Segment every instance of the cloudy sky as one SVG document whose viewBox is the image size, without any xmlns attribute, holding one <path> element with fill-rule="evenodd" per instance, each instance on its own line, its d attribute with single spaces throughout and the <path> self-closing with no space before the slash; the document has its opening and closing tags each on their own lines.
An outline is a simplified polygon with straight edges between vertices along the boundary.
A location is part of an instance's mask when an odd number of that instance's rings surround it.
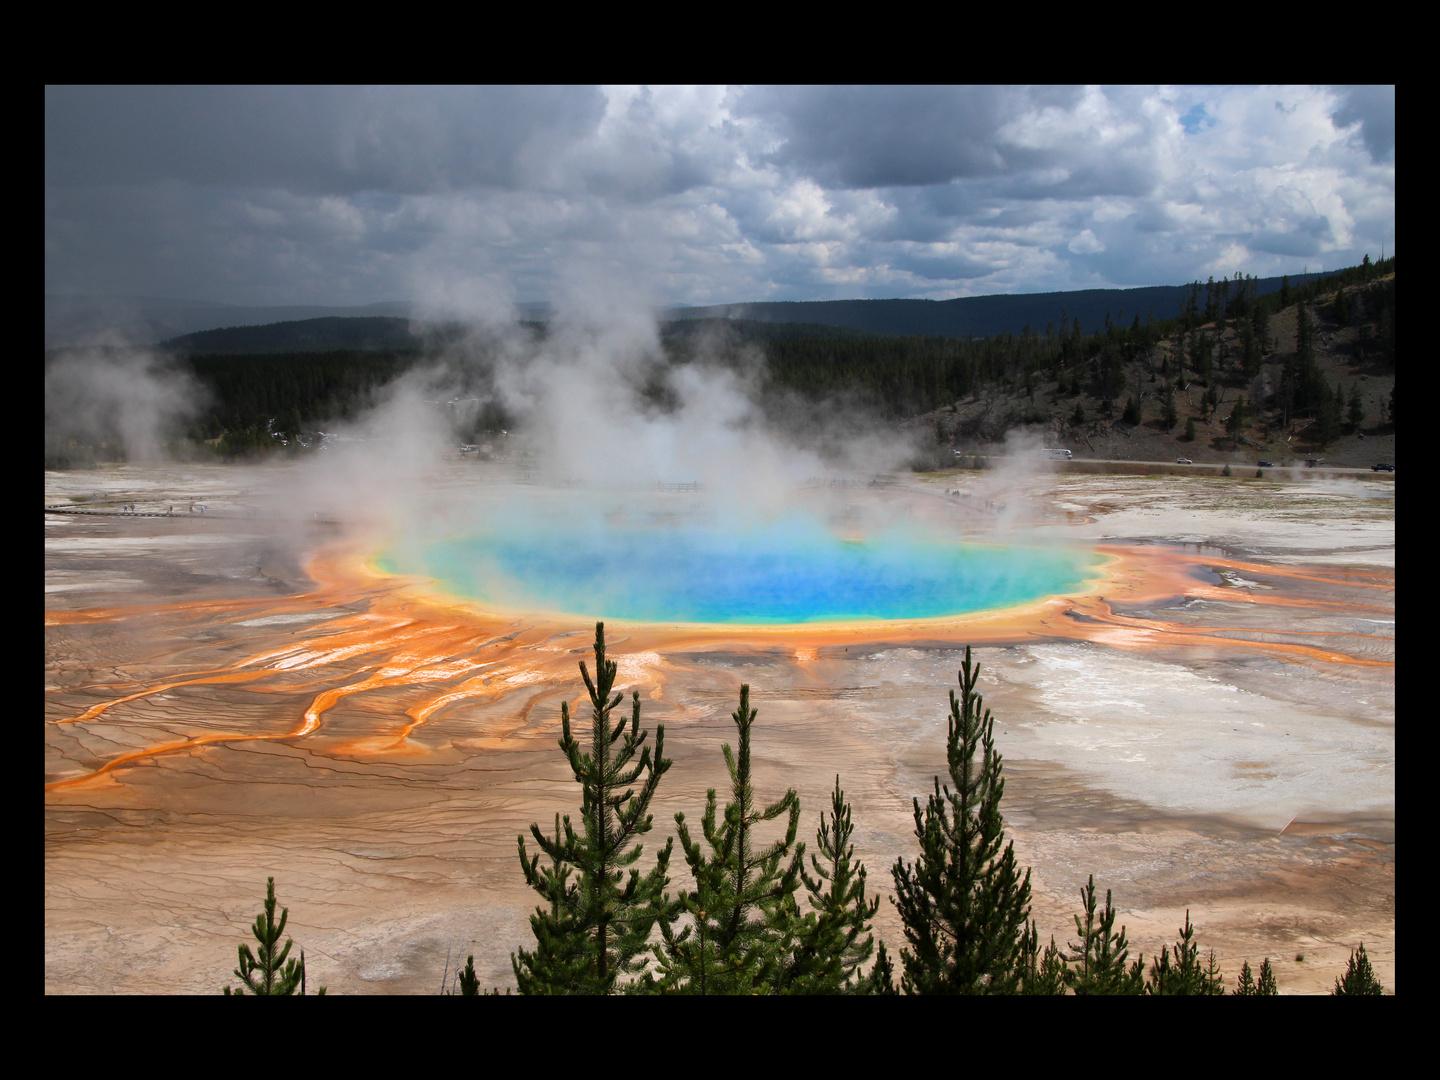
<svg viewBox="0 0 1440 1080">
<path fill-rule="evenodd" d="M 1343 266 L 1396 251 L 1394 87 L 460 87 L 48 87 L 45 94 L 45 291 L 152 296 L 247 304 L 358 304 L 405 299 L 461 311 L 580 296 L 661 304 L 889 297 L 925 298 L 1177 283 L 1241 271 L 1263 276 Z"/>
</svg>

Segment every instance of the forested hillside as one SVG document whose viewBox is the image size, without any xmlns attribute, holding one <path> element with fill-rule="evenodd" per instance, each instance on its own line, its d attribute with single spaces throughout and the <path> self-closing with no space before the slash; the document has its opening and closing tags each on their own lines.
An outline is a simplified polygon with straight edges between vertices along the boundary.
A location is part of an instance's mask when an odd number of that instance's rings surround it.
<svg viewBox="0 0 1440 1080">
<path fill-rule="evenodd" d="M 1154 323 L 1108 316 L 1094 328 L 1063 315 L 1060 324 L 975 339 L 928 335 L 776 335 L 763 342 L 766 392 L 773 401 L 786 393 L 814 403 L 841 401 L 862 407 L 889 422 L 932 427 L 937 451 L 997 441 L 1016 426 L 1035 426 L 1052 446 L 1072 447 L 1077 454 L 1222 460 L 1247 449 L 1305 455 L 1366 435 L 1393 456 L 1395 346 L 1394 258 L 1378 265 L 1367 263 L 1293 288 L 1286 279 L 1275 294 L 1261 295 L 1253 279 L 1192 285 L 1179 316 Z M 711 336 L 712 349 L 740 363 L 757 324 L 735 320 L 729 337 Z"/>
<path fill-rule="evenodd" d="M 1098 325 L 1108 317 L 1122 323 L 1134 315 L 1149 323 L 1180 317 L 1193 301 L 1196 285 L 1081 290 L 1068 292 L 999 294 L 946 300 L 893 299 L 743 303 L 709 307 L 668 309 L 661 317 L 668 320 L 712 319 L 722 318 L 774 323 L 802 322 L 827 325 L 880 335 L 941 335 L 955 337 L 981 337 L 1020 332 L 1027 323 L 1035 327 L 1077 319 L 1087 326 Z M 1328 275 L 1322 273 L 1298 275 L 1292 282 L 1285 278 L 1241 279 L 1239 284 L 1253 295 L 1265 296 L 1286 287 L 1301 287 Z M 1212 283 L 1209 288 L 1218 290 L 1223 307 L 1230 282 Z"/>
<path fill-rule="evenodd" d="M 193 426 L 191 436 L 201 440 L 221 439 L 216 449 L 227 455 L 271 449 L 277 432 L 287 441 L 319 428 L 320 423 L 348 420 L 374 403 L 376 390 L 398 377 L 421 357 L 416 349 L 400 351 L 348 351 L 246 355 L 198 355 L 187 358 L 184 365 L 210 393 L 209 404 L 202 419 Z"/>
<path fill-rule="evenodd" d="M 1395 270 L 1393 258 L 1380 265 L 1366 264 L 1270 297 L 1233 296 L 1224 304 L 1198 306 L 1166 324 L 1120 326 L 1112 320 L 1092 334 L 1016 343 L 1002 372 L 993 369 L 970 395 L 910 413 L 907 423 L 933 429 L 937 449 L 975 447 L 1023 423 L 1043 433 L 1047 445 L 1070 448 L 1078 455 L 1145 460 L 1245 461 L 1291 465 L 1322 458 L 1332 464 L 1358 466 L 1394 460 L 1395 402 Z"/>
<path fill-rule="evenodd" d="M 1046 443 L 1097 456 L 1137 456 L 1147 461 L 1241 452 L 1315 454 L 1347 437 L 1386 438 L 1393 458 L 1395 338 L 1394 258 L 1374 265 L 1366 264 L 1265 294 L 1258 279 L 1242 277 L 1187 286 L 1178 316 L 1146 321 L 1138 312 L 1106 314 L 1093 327 L 1061 307 L 1056 321 L 977 338 L 938 334 L 875 334 L 817 323 L 785 323 L 727 318 L 662 323 L 661 352 L 641 365 L 648 373 L 633 389 L 654 409 L 675 405 L 665 369 L 691 363 L 732 364 L 756 373 L 762 404 L 777 422 L 793 422 L 800 410 L 933 429 L 936 464 L 952 449 L 999 440 L 1014 427 L 1028 425 L 1043 431 Z M 459 326 L 431 326 L 416 334 L 406 319 L 326 319 L 190 334 L 168 355 L 170 363 L 202 387 L 203 406 L 180 438 L 198 452 L 230 456 L 314 448 L 321 428 L 352 417 L 374 402 L 381 388 L 420 363 L 444 372 L 434 391 L 458 442 L 477 443 L 518 423 L 492 391 L 499 346 L 467 337 Z M 549 331 L 546 323 L 524 323 L 521 330 L 539 344 Z M 101 451 L 115 449 L 97 432 Z M 470 403 L 461 410 L 446 394 Z"/>
<path fill-rule="evenodd" d="M 253 326 L 239 326 L 201 331 L 176 337 L 162 343 L 161 347 L 173 351 L 198 354 L 249 354 L 285 352 L 386 349 L 404 351 L 419 350 L 422 344 L 417 323 L 413 332 L 411 320 L 391 317 L 326 317 Z"/>
</svg>

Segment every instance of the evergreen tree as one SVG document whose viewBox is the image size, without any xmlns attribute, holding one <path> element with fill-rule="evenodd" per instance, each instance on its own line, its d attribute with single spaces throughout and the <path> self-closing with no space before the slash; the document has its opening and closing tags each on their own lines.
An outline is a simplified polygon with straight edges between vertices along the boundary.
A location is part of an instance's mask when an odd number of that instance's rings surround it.
<svg viewBox="0 0 1440 1080">
<path fill-rule="evenodd" d="M 473 955 L 467 957 L 466 967 L 457 971 L 456 979 L 459 987 L 460 996 L 502 996 L 498 988 L 493 988 L 487 992 L 480 989 L 478 975 L 473 968 Z M 454 991 L 441 991 L 445 996 L 449 996 Z M 504 991 L 505 996 L 509 996 L 511 992 L 509 988 Z"/>
<path fill-rule="evenodd" d="M 1202 330 L 1199 336 L 1194 366 L 1200 381 L 1207 384 L 1211 381 L 1213 370 L 1213 345 L 1210 336 Z"/>
<path fill-rule="evenodd" d="M 1225 995 L 1223 976 L 1219 968 L 1213 948 L 1209 951 L 1206 965 L 1202 972 L 1202 994 L 1209 996 L 1221 996 Z"/>
<path fill-rule="evenodd" d="M 1077 996 L 1102 995 L 1139 995 L 1144 992 L 1143 955 L 1127 968 L 1128 946 L 1123 925 L 1118 934 L 1114 932 L 1115 911 L 1109 889 L 1104 910 L 1096 917 L 1097 898 L 1092 874 L 1086 887 L 1081 890 L 1084 918 L 1077 914 L 1074 918 L 1080 941 L 1071 944 L 1072 953 L 1064 959 L 1076 966 L 1067 970 L 1068 981 Z"/>
<path fill-rule="evenodd" d="M 751 781 L 751 729 L 758 712 L 749 707 L 749 685 L 741 685 L 739 708 L 731 715 L 738 728 L 738 754 L 726 743 L 722 749 L 732 783 L 732 797 L 718 826 L 716 792 L 710 788 L 701 826 L 708 852 L 692 839 L 683 812 L 675 815 L 681 846 L 696 887 L 680 895 L 673 911 L 689 915 L 689 922 L 677 934 L 668 919 L 661 922 L 662 943 L 655 945 L 661 991 L 706 995 L 768 993 L 776 988 L 796 946 L 797 912 L 794 896 L 800 885 L 804 845 L 794 843 L 800 814 L 799 798 L 793 788 L 766 809 L 758 809 Z M 788 813 L 786 838 L 756 850 L 755 827 Z"/>
<path fill-rule="evenodd" d="M 1032 921 L 1025 937 L 1021 993 L 1027 996 L 1050 996 L 1065 995 L 1068 991 L 1069 973 L 1064 956 L 1052 936 L 1043 956 L 1038 950 L 1038 930 Z"/>
<path fill-rule="evenodd" d="M 238 947 L 238 968 L 233 972 L 245 986 L 233 992 L 243 996 L 247 987 L 252 994 L 266 996 L 289 996 L 305 992 L 305 969 L 303 951 L 300 960 L 287 959 L 293 944 L 288 938 L 283 947 L 277 951 L 277 946 L 288 919 L 288 908 L 282 909 L 278 925 L 274 917 L 277 904 L 274 887 L 274 880 L 271 876 L 267 881 L 267 895 L 262 913 L 257 916 L 252 932 L 258 944 L 258 960 L 245 943 Z M 225 996 L 231 996 L 232 990 L 228 985 L 222 989 Z M 318 992 L 322 996 L 326 991 L 322 986 Z"/>
<path fill-rule="evenodd" d="M 1199 945 L 1193 940 L 1194 930 L 1187 909 L 1185 925 L 1180 929 L 1181 939 L 1175 944 L 1172 962 L 1168 947 L 1162 946 L 1161 955 L 1152 963 L 1145 987 L 1146 994 L 1153 996 L 1206 996 L 1223 994 L 1223 981 L 1217 970 L 1213 950 L 1206 965 L 1202 965 L 1199 959 Z"/>
<path fill-rule="evenodd" d="M 1242 377 L 1247 380 L 1253 379 L 1260 373 L 1261 365 L 1260 345 L 1251 322 L 1245 320 L 1240 327 L 1240 341 L 1241 369 Z"/>
<path fill-rule="evenodd" d="M 878 943 L 876 961 L 862 985 L 862 990 L 867 993 L 879 996 L 897 996 L 899 992 L 895 984 L 893 964 L 888 955 L 883 940 Z"/>
<path fill-rule="evenodd" d="M 1257 996 L 1278 996 L 1278 986 L 1273 970 L 1267 957 L 1262 963 L 1257 982 L 1255 992 Z"/>
<path fill-rule="evenodd" d="M 460 971 L 458 979 L 462 996 L 480 996 L 479 981 L 473 966 L 473 955 L 469 955 L 467 959 L 466 967 Z"/>
<path fill-rule="evenodd" d="M 1249 418 L 1249 411 L 1248 404 L 1243 394 L 1237 401 L 1226 421 L 1227 434 L 1233 439 L 1238 439 L 1248 422 Z"/>
<path fill-rule="evenodd" d="M 1243 964 L 1235 989 L 1230 992 L 1231 996 L 1279 996 L 1274 974 L 1267 956 L 1263 962 L 1257 980 L 1247 961 Z"/>
<path fill-rule="evenodd" d="M 1379 310 L 1376 319 L 1376 337 L 1381 359 L 1388 367 L 1393 367 L 1395 363 L 1396 331 L 1393 292 L 1392 286 L 1388 303 Z"/>
<path fill-rule="evenodd" d="M 562 735 L 559 744 L 582 791 L 582 835 L 557 814 L 554 837 L 545 837 L 533 823 L 530 830 L 540 851 L 551 859 L 551 867 L 539 869 L 540 853 L 528 857 L 523 834 L 517 840 L 526 882 L 551 904 L 548 911 L 538 906 L 530 921 L 538 947 L 512 956 L 512 965 L 522 994 L 606 994 L 616 990 L 618 977 L 644 968 L 649 932 L 665 910 L 664 896 L 673 841 L 667 841 L 651 871 L 642 878 L 635 867 L 644 846 L 637 842 L 653 825 L 647 809 L 660 780 L 672 763 L 663 757 L 664 727 L 658 726 L 654 755 L 643 745 L 649 733 L 639 730 L 640 706 L 638 689 L 632 695 L 632 715 L 611 726 L 610 713 L 623 699 L 622 693 L 611 694 L 618 666 L 607 660 L 603 622 L 597 622 L 594 647 L 596 674 L 593 682 L 583 660 L 579 665 L 592 705 L 590 753 L 583 753 L 571 730 L 568 702 L 562 705 Z M 622 888 L 624 869 L 631 868 Z"/>
<path fill-rule="evenodd" d="M 539 909 L 531 919 L 531 926 L 537 942 L 536 956 L 544 959 L 543 980 L 536 980 L 533 987 L 517 978 L 521 993 L 546 993 L 545 985 L 564 988 L 572 985 L 578 989 L 585 974 L 587 958 L 584 954 L 584 935 L 575 931 L 572 920 L 567 920 L 566 914 L 576 902 L 577 885 L 569 880 L 576 869 L 565 860 L 562 851 L 565 836 L 561 823 L 561 815 L 556 812 L 550 846 L 546 850 L 550 858 L 550 868 L 543 874 L 545 890 L 543 894 L 550 902 L 549 918 L 539 918 Z M 527 883 L 538 859 L 538 855 L 530 861 Z M 526 868 L 522 837 L 522 871 Z M 567 966 L 576 969 L 568 974 L 561 969 Z M 512 953 L 512 968 L 516 962 Z"/>
<path fill-rule="evenodd" d="M 1230 996 L 1257 996 L 1256 984 L 1247 960 L 1243 964 L 1235 989 L 1230 992 Z"/>
<path fill-rule="evenodd" d="M 947 742 L 947 763 L 953 791 L 936 777 L 925 807 L 914 799 L 915 831 L 921 854 L 912 866 L 898 859 L 893 869 L 896 903 L 910 948 L 902 951 L 904 991 L 908 994 L 952 993 L 957 994 L 1015 993 L 1025 973 L 1031 873 L 1019 876 L 1012 844 L 1006 844 L 1000 806 L 1004 790 L 1003 761 L 993 745 L 993 717 L 975 688 L 979 670 L 968 647 L 960 676 L 961 697 L 951 690 Z"/>
<path fill-rule="evenodd" d="M 1122 418 L 1128 425 L 1137 426 L 1142 422 L 1142 415 L 1140 403 L 1134 395 L 1130 395 L 1127 399 L 1126 406 Z"/>
<path fill-rule="evenodd" d="M 812 909 L 792 929 L 795 945 L 781 973 L 780 990 L 793 994 L 824 994 L 873 992 L 858 969 L 875 951 L 870 925 L 879 905 L 879 898 L 865 899 L 866 872 L 863 864 L 854 864 L 854 848 L 849 842 L 854 830 L 849 806 L 840 787 L 837 774 L 830 817 L 822 815 L 816 837 L 819 855 L 811 854 L 814 878 L 801 865 L 801 877 L 807 889 Z"/>
<path fill-rule="evenodd" d="M 1356 952 L 1352 952 L 1344 977 L 1337 979 L 1331 996 L 1354 995 L 1383 995 L 1384 988 L 1376 977 L 1362 943 Z"/>
<path fill-rule="evenodd" d="M 1108 344 L 1101 353 L 1100 362 L 1099 379 L 1097 388 L 1098 394 L 1102 399 L 1111 400 L 1117 398 L 1125 390 L 1125 373 L 1124 360 L 1118 347 Z"/>
<path fill-rule="evenodd" d="M 1295 352 L 1297 369 L 1307 373 L 1314 363 L 1313 344 L 1313 330 L 1307 306 L 1303 303 L 1297 306 L 1296 329 L 1296 348 Z"/>
<path fill-rule="evenodd" d="M 1188 442 L 1193 442 L 1196 437 L 1196 427 L 1193 417 L 1188 417 L 1186 421 L 1185 430 L 1183 438 Z"/>
<path fill-rule="evenodd" d="M 1086 421 L 1086 416 L 1082 401 L 1077 400 L 1075 408 L 1070 418 L 1070 423 L 1072 426 L 1079 427 L 1084 425 Z"/>
<path fill-rule="evenodd" d="M 1315 427 L 1318 440 L 1322 445 L 1327 445 L 1336 439 L 1340 434 L 1344 401 L 1343 388 L 1337 383 L 1333 390 L 1321 377 L 1317 382 L 1318 410 Z"/>
<path fill-rule="evenodd" d="M 1363 405 L 1357 385 L 1352 384 L 1347 416 L 1350 424 L 1357 429 L 1362 423 L 1365 417 Z"/>
<path fill-rule="evenodd" d="M 1251 326 L 1257 348 L 1262 355 L 1269 344 L 1269 312 L 1265 304 L 1258 303 L 1252 308 L 1251 319 Z"/>
<path fill-rule="evenodd" d="M 1164 399 L 1162 417 L 1162 426 L 1167 433 L 1174 428 L 1178 422 L 1178 413 L 1173 389 L 1167 387 Z"/>
</svg>

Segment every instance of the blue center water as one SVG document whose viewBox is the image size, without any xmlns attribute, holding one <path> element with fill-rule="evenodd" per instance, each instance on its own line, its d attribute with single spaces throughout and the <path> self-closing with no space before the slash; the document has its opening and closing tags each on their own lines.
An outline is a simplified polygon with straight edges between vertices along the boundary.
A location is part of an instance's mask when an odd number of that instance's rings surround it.
<svg viewBox="0 0 1440 1080">
<path fill-rule="evenodd" d="M 992 610 L 1081 589 L 1102 560 L 1095 552 L 1064 548 L 983 545 L 911 538 L 891 532 L 865 541 L 840 539 L 817 523 L 796 518 L 733 534 L 685 527 L 584 530 L 545 529 L 521 534 L 500 529 L 480 535 L 443 539 L 406 553 L 388 552 L 377 561 L 386 572 L 428 575 L 448 592 L 504 609 L 557 612 L 596 618 L 669 623 L 790 624 L 833 621 L 917 619 Z"/>
</svg>

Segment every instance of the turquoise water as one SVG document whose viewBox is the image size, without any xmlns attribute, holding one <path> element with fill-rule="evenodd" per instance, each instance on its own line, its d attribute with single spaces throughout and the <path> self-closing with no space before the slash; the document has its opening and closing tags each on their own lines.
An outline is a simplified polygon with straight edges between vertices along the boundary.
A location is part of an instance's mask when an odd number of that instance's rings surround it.
<svg viewBox="0 0 1440 1080">
<path fill-rule="evenodd" d="M 523 534 L 498 530 L 482 535 L 443 539 L 403 555 L 390 551 L 377 560 L 383 571 L 432 577 L 447 592 L 498 607 L 644 622 L 786 624 L 864 619 L 887 620 L 939 617 L 1000 608 L 1080 589 L 1102 559 L 1093 552 L 1072 549 L 969 544 L 909 538 L 894 532 L 859 542 L 840 539 L 816 523 L 792 520 L 731 534 L 684 528 L 582 530 L 544 529 Z"/>
</svg>

